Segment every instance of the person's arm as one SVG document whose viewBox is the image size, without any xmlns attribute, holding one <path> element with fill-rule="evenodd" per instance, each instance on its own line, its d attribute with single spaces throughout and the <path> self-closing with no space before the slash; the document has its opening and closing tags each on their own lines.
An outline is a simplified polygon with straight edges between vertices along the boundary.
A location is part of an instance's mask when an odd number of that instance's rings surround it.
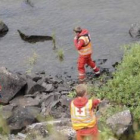
<svg viewBox="0 0 140 140">
<path fill-rule="evenodd" d="M 93 109 L 95 109 L 101 102 L 101 100 L 100 99 L 96 99 L 94 100 L 93 101 Z"/>
<path fill-rule="evenodd" d="M 79 41 L 76 36 L 74 39 L 74 44 L 77 50 L 79 50 L 83 47 L 81 46 L 84 46 L 84 40 L 80 39 Z"/>
</svg>

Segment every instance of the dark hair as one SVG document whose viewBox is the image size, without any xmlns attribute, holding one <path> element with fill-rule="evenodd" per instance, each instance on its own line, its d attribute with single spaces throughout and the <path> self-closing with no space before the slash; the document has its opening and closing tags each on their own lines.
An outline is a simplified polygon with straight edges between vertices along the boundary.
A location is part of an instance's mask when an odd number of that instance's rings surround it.
<svg viewBox="0 0 140 140">
<path fill-rule="evenodd" d="M 72 30 L 78 33 L 81 33 L 82 29 L 81 27 L 76 27 Z"/>
</svg>

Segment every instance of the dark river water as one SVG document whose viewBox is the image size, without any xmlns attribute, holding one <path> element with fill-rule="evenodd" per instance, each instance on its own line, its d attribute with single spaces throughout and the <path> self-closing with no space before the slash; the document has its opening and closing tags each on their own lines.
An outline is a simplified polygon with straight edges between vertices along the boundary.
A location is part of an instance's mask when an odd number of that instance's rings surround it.
<svg viewBox="0 0 140 140">
<path fill-rule="evenodd" d="M 122 51 L 120 50 L 120 46 L 133 42 L 128 33 L 128 29 L 129 30 L 132 23 L 136 23 L 140 21 L 139 15 L 140 13 L 140 0 L 73 0 L 69 1 L 65 0 L 30 0 L 34 7 L 32 7 L 25 2 L 25 0 L 0 0 L 0 19 L 9 27 L 9 31 L 7 35 L 0 39 L 0 66 L 4 66 L 13 71 L 20 71 L 24 72 L 30 69 L 29 62 L 29 58 L 33 57 L 33 53 L 38 55 L 36 63 L 33 67 L 32 71 L 38 71 L 45 70 L 48 75 L 62 74 L 67 71 L 69 75 L 76 76 L 77 74 L 77 59 L 78 55 L 74 47 L 73 42 L 74 32 L 73 34 L 73 29 L 75 26 L 79 26 L 89 29 L 92 40 L 94 51 L 93 58 L 94 60 L 101 59 L 109 59 L 102 67 L 109 67 L 117 61 L 119 61 L 122 55 Z M 55 34 L 56 40 L 56 45 L 58 49 L 62 49 L 64 52 L 64 61 L 60 62 L 57 57 L 57 52 L 52 49 L 53 45 L 51 41 L 40 42 L 33 44 L 28 43 L 22 40 L 21 39 L 17 31 L 19 29 L 24 33 L 28 35 L 50 35 Z"/>
</svg>

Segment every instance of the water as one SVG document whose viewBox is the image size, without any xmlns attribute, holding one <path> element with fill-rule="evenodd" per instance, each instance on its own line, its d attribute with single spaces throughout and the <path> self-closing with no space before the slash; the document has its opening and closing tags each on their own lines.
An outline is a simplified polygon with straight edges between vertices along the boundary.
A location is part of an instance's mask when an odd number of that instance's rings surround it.
<svg viewBox="0 0 140 140">
<path fill-rule="evenodd" d="M 29 57 L 32 57 L 35 51 L 38 55 L 37 62 L 34 66 L 33 71 L 38 71 L 45 70 L 48 75 L 62 74 L 66 71 L 69 75 L 76 76 L 77 74 L 77 59 L 78 55 L 74 47 L 73 43 L 73 39 L 74 35 L 73 30 L 74 26 L 80 26 L 89 30 L 92 39 L 94 51 L 93 58 L 94 60 L 101 59 L 109 59 L 105 65 L 109 67 L 121 58 L 122 54 L 119 46 L 133 42 L 128 33 L 128 31 L 132 23 L 136 23 L 139 22 L 140 4 L 139 0 L 120 0 L 122 1 L 112 0 L 73 0 L 69 1 L 65 0 L 29 0 L 33 3 L 34 7 L 29 6 L 31 5 L 26 4 L 24 0 L 0 0 L 0 19 L 4 21 L 9 28 L 8 34 L 4 37 L 0 39 L 0 66 L 4 66 L 13 71 L 20 71 L 24 72 L 29 69 L 28 62 Z M 24 33 L 28 35 L 50 35 L 55 34 L 56 38 L 56 47 L 64 49 L 64 61 L 60 63 L 57 57 L 57 53 L 52 49 L 53 45 L 51 41 L 39 42 L 35 44 L 32 44 L 22 41 L 17 31 L 19 29 Z"/>
</svg>

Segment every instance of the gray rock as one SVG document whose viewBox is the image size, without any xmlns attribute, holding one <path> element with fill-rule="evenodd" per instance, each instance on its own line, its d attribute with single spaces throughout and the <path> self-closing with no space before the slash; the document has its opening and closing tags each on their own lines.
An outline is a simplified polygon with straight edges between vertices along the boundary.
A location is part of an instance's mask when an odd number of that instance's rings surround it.
<svg viewBox="0 0 140 140">
<path fill-rule="evenodd" d="M 39 84 L 33 81 L 32 79 L 28 78 L 27 79 L 27 85 L 26 90 L 26 94 L 34 94 L 36 92 L 40 92 L 45 91 L 45 88 Z"/>
<path fill-rule="evenodd" d="M 54 89 L 53 84 L 47 84 L 44 82 L 43 81 L 42 85 L 46 90 L 44 91 L 48 92 L 52 92 Z"/>
<path fill-rule="evenodd" d="M 15 74 L 9 71 L 4 67 L 0 67 L 0 83 L 2 86 L 1 97 L 2 95 L 1 102 L 1 103 L 5 103 L 5 104 L 9 102 L 17 93 L 20 94 L 20 92 L 19 92 L 26 84 L 26 80 L 21 77 L 19 76 L 21 75 Z"/>
<path fill-rule="evenodd" d="M 31 124 L 36 122 L 37 121 L 37 117 L 40 112 L 40 109 L 36 107 L 27 107 L 23 108 L 19 108 L 14 111 L 12 115 L 13 116 L 11 116 L 7 119 L 7 123 L 9 126 L 10 131 L 11 129 L 11 133 L 16 133 L 23 129 L 25 127 Z"/>
<path fill-rule="evenodd" d="M 121 135 L 125 134 L 126 131 L 130 131 L 129 130 L 132 126 L 132 116 L 129 110 L 124 110 L 126 111 L 120 112 L 114 115 L 107 119 L 106 123 L 110 126 L 112 130 L 117 136 L 121 136 Z"/>
<path fill-rule="evenodd" d="M 20 107 L 33 106 L 38 106 L 39 105 L 39 101 L 30 97 L 18 96 L 20 97 L 17 97 L 10 101 L 10 104 L 13 104 Z"/>
<path fill-rule="evenodd" d="M 2 37 L 7 34 L 8 30 L 9 30 L 6 24 L 2 21 L 0 21 L 0 37 Z"/>
<path fill-rule="evenodd" d="M 7 106 L 3 106 L 2 110 L 2 114 L 5 119 L 9 118 L 12 114 L 12 112 L 14 108 L 14 106 L 10 105 L 5 105 Z"/>
<path fill-rule="evenodd" d="M 35 123 L 31 125 L 27 126 L 28 127 L 24 130 L 28 133 L 31 133 L 37 131 L 38 131 L 38 134 L 44 136 L 42 137 L 46 137 L 48 134 L 47 127 L 45 126 L 47 126 L 46 122 L 41 122 L 39 123 Z"/>
<path fill-rule="evenodd" d="M 140 26 L 137 22 L 136 24 L 132 24 L 129 31 L 129 35 L 133 38 L 139 38 L 140 36 Z"/>
</svg>

